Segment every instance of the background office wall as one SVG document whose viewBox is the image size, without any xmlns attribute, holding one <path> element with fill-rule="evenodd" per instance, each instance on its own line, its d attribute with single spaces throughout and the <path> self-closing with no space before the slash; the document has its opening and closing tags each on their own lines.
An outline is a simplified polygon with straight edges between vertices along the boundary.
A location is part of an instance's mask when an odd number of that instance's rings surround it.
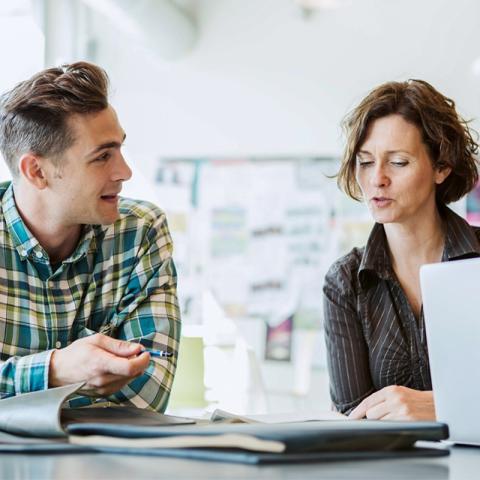
<svg viewBox="0 0 480 480">
<path fill-rule="evenodd" d="M 403 80 L 410 77 L 426 79 L 455 100 L 466 117 L 479 117 L 479 77 L 473 74 L 472 64 L 480 55 L 480 3 L 467 0 L 404 0 L 355 0 L 338 9 L 318 11 L 308 19 L 303 19 L 291 0 L 202 0 L 190 3 L 197 19 L 199 35 L 191 54 L 174 62 L 150 61 L 102 21 L 97 21 L 94 29 L 98 47 L 97 58 L 110 72 L 117 94 L 115 102 L 130 136 L 128 148 L 147 166 L 155 152 L 160 155 L 291 154 L 337 154 L 341 146 L 339 120 L 372 86 L 388 80 Z"/>
<path fill-rule="evenodd" d="M 310 155 L 338 156 L 341 149 L 340 119 L 373 86 L 385 81 L 424 78 L 457 101 L 460 111 L 467 117 L 479 117 L 479 77 L 474 74 L 475 61 L 480 55 L 480 4 L 467 1 L 387 1 L 358 0 L 334 10 L 323 9 L 305 19 L 290 0 L 206 0 L 187 3 L 197 20 L 199 34 L 198 41 L 189 55 L 174 62 L 168 62 L 146 55 L 115 34 L 105 35 L 105 23 L 97 17 L 92 31 L 99 32 L 97 58 L 111 73 L 116 92 L 115 103 L 129 136 L 127 148 L 140 169 L 147 174 L 157 168 L 158 159 L 163 157 L 218 158 L 245 156 Z M 318 370 L 311 379 L 313 387 L 306 399 L 288 402 L 284 394 L 295 389 L 299 370 L 290 365 L 262 362 L 262 371 L 270 397 L 276 392 L 274 404 L 277 408 L 328 403 L 325 382 Z"/>
<path fill-rule="evenodd" d="M 82 20 L 83 31 L 72 31 L 84 44 L 81 48 L 59 51 L 53 62 L 69 61 L 88 55 L 107 69 L 111 77 L 115 104 L 128 134 L 128 151 L 141 170 L 149 174 L 159 156 L 292 155 L 337 155 L 341 149 L 340 118 L 373 86 L 388 80 L 401 80 L 412 77 L 425 79 L 456 100 L 460 110 L 466 117 L 478 118 L 480 114 L 480 3 L 467 0 L 404 0 L 360 0 L 339 2 L 340 8 L 318 10 L 305 20 L 293 0 L 185 0 L 181 3 L 193 15 L 198 28 L 198 39 L 190 53 L 175 61 L 167 61 L 139 50 L 115 25 L 108 17 L 92 13 L 80 15 L 73 7 L 70 12 Z M 43 50 L 37 29 L 23 25 L 11 26 L 20 18 L 12 7 L 13 14 L 4 20 L 10 28 L 2 28 L 2 88 L 38 69 Z M 61 4 L 78 4 L 89 10 L 81 0 L 62 0 Z M 2 4 L 29 5 L 26 1 L 5 0 Z M 53 24 L 48 28 L 59 31 L 60 26 Z"/>
<path fill-rule="evenodd" d="M 51 9 L 58 18 L 49 27 L 46 58 L 55 63 L 86 58 L 103 65 L 111 76 L 114 103 L 128 136 L 125 151 L 136 172 L 134 179 L 126 185 L 125 192 L 137 197 L 147 197 L 161 204 L 170 202 L 168 190 L 158 189 L 153 180 L 161 158 L 285 157 L 338 156 L 342 145 L 339 124 L 342 117 L 371 87 L 385 81 L 423 78 L 454 99 L 465 117 L 480 117 L 480 40 L 480 3 L 466 0 L 381 1 L 365 0 L 339 2 L 340 8 L 319 10 L 306 17 L 292 0 L 187 0 L 179 2 L 196 20 L 198 39 L 188 55 L 173 61 L 163 59 L 153 51 L 147 52 L 126 37 L 112 17 L 98 13 L 79 0 L 52 1 L 50 6 L 67 5 L 71 8 Z M 28 42 L 29 48 L 16 50 L 16 55 L 2 56 L 5 62 L 15 64 L 18 72 L 10 78 L 16 81 L 39 68 L 39 57 L 43 52 L 40 38 L 22 35 L 26 27 L 10 28 L 0 47 L 4 52 L 13 50 L 11 39 L 17 44 Z M 287 365 L 267 365 L 264 375 L 270 388 L 282 393 L 276 397 L 277 404 L 290 408 L 294 403 L 281 402 L 294 380 L 295 372 Z M 308 398 L 310 404 L 327 403 L 324 378 L 320 373 L 312 378 L 314 388 Z"/>
</svg>

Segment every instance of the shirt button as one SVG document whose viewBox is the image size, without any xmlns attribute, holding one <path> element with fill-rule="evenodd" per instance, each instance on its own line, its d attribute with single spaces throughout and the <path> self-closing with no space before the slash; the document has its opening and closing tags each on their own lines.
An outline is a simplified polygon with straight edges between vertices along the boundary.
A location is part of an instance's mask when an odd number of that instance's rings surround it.
<svg viewBox="0 0 480 480">
<path fill-rule="evenodd" d="M 58 340 L 55 344 L 55 347 L 58 349 L 62 347 L 62 343 L 59 341 Z"/>
<path fill-rule="evenodd" d="M 42 252 L 38 251 L 36 253 L 36 257 L 38 258 L 42 258 L 43 256 Z"/>
</svg>

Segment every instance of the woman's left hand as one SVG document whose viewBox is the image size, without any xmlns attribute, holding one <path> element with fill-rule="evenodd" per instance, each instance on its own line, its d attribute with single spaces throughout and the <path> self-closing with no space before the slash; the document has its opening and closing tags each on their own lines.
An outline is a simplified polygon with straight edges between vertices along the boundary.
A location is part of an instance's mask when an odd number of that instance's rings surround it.
<svg viewBox="0 0 480 480">
<path fill-rule="evenodd" d="M 364 418 L 382 420 L 409 420 L 434 421 L 436 418 L 432 391 L 422 391 L 411 389 L 406 387 L 393 385 L 384 388 L 372 394 L 363 400 L 349 415 L 349 419 L 360 419 Z"/>
</svg>

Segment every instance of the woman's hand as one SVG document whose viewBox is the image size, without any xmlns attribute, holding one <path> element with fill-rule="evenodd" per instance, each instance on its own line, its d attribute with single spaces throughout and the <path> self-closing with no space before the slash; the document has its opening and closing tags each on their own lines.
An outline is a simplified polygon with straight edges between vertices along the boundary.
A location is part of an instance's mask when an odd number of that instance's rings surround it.
<svg viewBox="0 0 480 480">
<path fill-rule="evenodd" d="M 434 421 L 436 418 L 432 391 L 420 391 L 401 386 L 395 386 L 386 387 L 372 394 L 363 400 L 349 415 L 349 419 L 362 419 L 362 418 L 383 420 Z"/>
</svg>

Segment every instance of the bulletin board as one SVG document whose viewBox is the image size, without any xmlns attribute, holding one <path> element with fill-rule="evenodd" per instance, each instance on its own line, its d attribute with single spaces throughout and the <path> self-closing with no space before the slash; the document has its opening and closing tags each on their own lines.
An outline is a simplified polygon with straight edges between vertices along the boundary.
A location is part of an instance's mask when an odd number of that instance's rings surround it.
<svg viewBox="0 0 480 480">
<path fill-rule="evenodd" d="M 179 280 L 179 295 L 184 323 L 197 324 L 202 322 L 202 293 L 209 290 L 228 317 L 235 319 L 259 319 L 265 323 L 265 359 L 288 361 L 291 356 L 291 332 L 295 329 L 321 330 L 323 315 L 323 278 L 332 262 L 355 245 L 363 245 L 373 224 L 364 206 L 350 200 L 339 191 L 332 176 L 338 169 L 338 158 L 305 157 L 277 158 L 255 158 L 159 159 L 155 180 L 162 208 L 166 210 L 175 246 L 175 258 Z"/>
</svg>

